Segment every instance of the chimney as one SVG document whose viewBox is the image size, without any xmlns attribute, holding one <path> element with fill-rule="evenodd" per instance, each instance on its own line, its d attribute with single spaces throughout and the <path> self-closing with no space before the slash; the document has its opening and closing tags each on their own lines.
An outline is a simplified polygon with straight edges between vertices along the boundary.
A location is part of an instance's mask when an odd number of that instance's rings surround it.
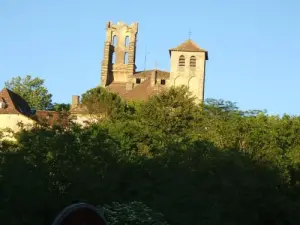
<svg viewBox="0 0 300 225">
<path fill-rule="evenodd" d="M 75 108 L 79 105 L 80 97 L 76 95 L 73 95 L 72 98 L 72 103 L 71 108 L 74 109 Z"/>
<path fill-rule="evenodd" d="M 150 76 L 151 81 L 150 79 L 151 87 L 152 87 L 156 85 L 157 75 L 157 71 L 155 70 L 154 69 L 151 73 L 151 78 Z"/>
</svg>

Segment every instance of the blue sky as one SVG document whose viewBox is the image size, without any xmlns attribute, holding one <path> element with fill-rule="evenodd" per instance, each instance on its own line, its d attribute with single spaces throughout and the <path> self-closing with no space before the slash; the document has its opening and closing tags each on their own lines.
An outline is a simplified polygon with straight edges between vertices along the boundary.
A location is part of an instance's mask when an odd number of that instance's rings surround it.
<svg viewBox="0 0 300 225">
<path fill-rule="evenodd" d="M 114 22 L 121 21 L 128 23 L 135 21 L 139 22 L 139 29 L 137 51 L 137 69 L 144 69 L 144 58 L 146 45 L 149 53 L 147 63 L 147 69 L 155 68 L 155 60 L 159 69 L 170 70 L 168 49 L 176 46 L 188 38 L 189 28 L 192 32 L 192 38 L 199 46 L 208 50 L 210 59 L 207 63 L 205 98 L 219 98 L 236 102 L 241 109 L 265 109 L 271 114 L 300 114 L 300 106 L 299 101 L 300 91 L 298 87 L 300 82 L 300 30 L 299 26 L 300 16 L 300 2 L 296 0 L 251 0 L 246 1 L 234 0 L 191 0 L 187 1 L 153 0 L 149 1 L 125 0 L 113 0 L 109 1 L 93 0 L 53 0 L 49 1 L 31 0 L 0 0 L 0 84 L 4 87 L 4 82 L 16 76 L 24 76 L 28 74 L 43 78 L 47 87 L 52 94 L 54 102 L 70 102 L 72 95 L 76 94 L 80 95 L 87 90 L 96 86 L 100 83 L 100 64 L 102 59 L 105 36 L 105 23 L 109 20 Z"/>
</svg>

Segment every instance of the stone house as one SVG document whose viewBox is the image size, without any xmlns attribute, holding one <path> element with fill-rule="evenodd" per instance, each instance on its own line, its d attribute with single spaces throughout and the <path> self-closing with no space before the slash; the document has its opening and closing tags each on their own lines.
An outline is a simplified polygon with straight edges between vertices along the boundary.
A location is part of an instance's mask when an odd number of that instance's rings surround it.
<svg viewBox="0 0 300 225">
<path fill-rule="evenodd" d="M 5 131 L 4 134 L 7 135 L 11 132 L 8 131 L 17 132 L 22 128 L 29 129 L 36 125 L 42 125 L 40 124 L 51 126 L 61 121 L 61 115 L 59 112 L 39 110 L 32 110 L 29 106 L 27 102 L 20 96 L 12 91 L 6 88 L 4 88 L 0 93 L 0 130 Z"/>
<path fill-rule="evenodd" d="M 21 127 L 19 126 L 22 125 L 26 127 L 31 127 L 37 122 L 31 118 L 32 114 L 32 112 L 29 106 L 25 100 L 21 97 L 15 93 L 5 88 L 0 93 L 0 129 L 9 129 L 13 131 L 19 131 Z"/>
<path fill-rule="evenodd" d="M 97 121 L 97 118 L 89 113 L 89 111 L 86 106 L 80 103 L 80 97 L 75 95 L 73 96 L 72 97 L 72 101 L 70 111 L 70 119 L 74 122 L 82 126 L 86 126 L 89 123 L 95 121 Z"/>
</svg>

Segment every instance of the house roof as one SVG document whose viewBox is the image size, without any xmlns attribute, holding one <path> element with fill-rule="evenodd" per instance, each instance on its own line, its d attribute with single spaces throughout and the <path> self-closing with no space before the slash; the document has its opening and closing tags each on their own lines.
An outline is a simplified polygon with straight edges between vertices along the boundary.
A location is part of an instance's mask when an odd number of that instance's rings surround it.
<svg viewBox="0 0 300 225">
<path fill-rule="evenodd" d="M 126 100 L 146 100 L 152 95 L 158 92 L 159 90 L 164 88 L 163 86 L 161 87 L 158 85 L 151 84 L 152 80 L 154 83 L 154 79 L 151 79 L 154 75 L 156 80 L 159 79 L 167 79 L 170 77 L 170 73 L 166 71 L 158 70 L 153 69 L 155 70 L 148 70 L 136 72 L 133 76 L 135 78 L 142 78 L 146 79 L 140 84 L 134 86 L 132 90 L 126 90 L 126 82 L 122 83 L 114 82 L 110 84 L 107 88 L 111 91 L 116 93 Z"/>
<path fill-rule="evenodd" d="M 10 90 L 6 88 L 4 88 L 0 93 L 0 101 L 4 102 L 5 103 L 5 107 L 1 109 L 0 107 L 0 114 L 22 114 L 26 116 L 32 115 L 31 110 L 28 104 L 22 97 Z"/>
<path fill-rule="evenodd" d="M 151 85 L 151 79 L 149 78 L 134 88 L 130 91 L 128 92 L 123 96 L 125 100 L 146 100 L 157 91 Z"/>
<path fill-rule="evenodd" d="M 160 79 L 167 79 L 170 77 L 170 73 L 166 71 L 158 70 L 153 69 L 155 70 L 150 70 L 140 71 L 136 72 L 133 76 L 135 78 L 142 78 L 145 80 L 144 81 L 137 85 L 135 84 L 132 89 L 133 90 L 126 90 L 126 82 L 113 82 L 106 87 L 109 91 L 116 93 L 122 98 L 125 100 L 141 100 L 143 101 L 149 99 L 149 97 L 157 93 L 161 90 L 165 88 L 165 86 L 161 85 L 150 84 L 152 83 L 150 82 L 155 82 L 152 76 L 155 76 L 155 80 L 159 79 L 158 83 L 160 83 Z M 88 108 L 83 105 L 82 104 L 70 110 L 71 115 L 72 114 L 84 114 L 88 113 Z"/>
<path fill-rule="evenodd" d="M 190 40 L 187 40 L 181 44 L 174 48 L 171 48 L 169 51 L 170 55 L 172 51 L 176 51 L 189 52 L 205 52 L 206 58 L 207 61 L 208 59 L 208 52 L 204 49 L 200 48 L 195 42 L 189 39 Z"/>
<path fill-rule="evenodd" d="M 75 107 L 70 109 L 69 112 L 72 114 L 87 114 L 89 113 L 88 109 L 85 105 L 81 104 L 79 104 L 79 105 Z"/>
<path fill-rule="evenodd" d="M 57 123 L 62 121 L 63 117 L 61 113 L 59 112 L 52 111 L 38 110 L 34 113 L 31 111 L 30 107 L 26 101 L 21 96 L 6 88 L 4 88 L 0 93 L 0 102 L 4 102 L 5 103 L 5 107 L 4 108 L 0 108 L 0 114 L 21 114 L 27 117 L 40 123 L 43 123 L 51 126 Z"/>
<path fill-rule="evenodd" d="M 120 82 L 114 82 L 112 83 L 108 86 L 107 87 L 108 90 L 116 93 L 120 95 L 121 96 L 123 96 L 126 92 L 126 83 L 122 82 L 124 83 Z"/>
<path fill-rule="evenodd" d="M 148 78 L 148 77 L 150 78 L 154 71 L 155 73 L 156 71 L 156 78 L 161 78 L 166 79 L 170 77 L 170 72 L 159 70 L 157 70 L 153 69 L 154 70 L 137 71 L 134 75 L 134 77 L 139 78 Z"/>
<path fill-rule="evenodd" d="M 51 111 L 41 110 L 37 110 L 34 116 L 32 116 L 32 118 L 41 124 L 44 124 L 50 126 L 56 125 L 63 124 L 68 122 L 67 117 L 68 114 L 64 112 Z"/>
</svg>

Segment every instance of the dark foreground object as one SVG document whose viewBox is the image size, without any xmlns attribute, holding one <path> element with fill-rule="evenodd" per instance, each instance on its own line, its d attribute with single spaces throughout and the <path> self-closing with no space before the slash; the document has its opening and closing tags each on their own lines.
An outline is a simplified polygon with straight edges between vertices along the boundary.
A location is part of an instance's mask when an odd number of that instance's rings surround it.
<svg viewBox="0 0 300 225">
<path fill-rule="evenodd" d="M 58 215 L 54 221 L 52 225 L 106 225 L 106 222 L 102 215 L 100 214 L 99 209 L 91 205 L 84 203 L 78 203 L 69 206 L 62 210 Z"/>
</svg>

